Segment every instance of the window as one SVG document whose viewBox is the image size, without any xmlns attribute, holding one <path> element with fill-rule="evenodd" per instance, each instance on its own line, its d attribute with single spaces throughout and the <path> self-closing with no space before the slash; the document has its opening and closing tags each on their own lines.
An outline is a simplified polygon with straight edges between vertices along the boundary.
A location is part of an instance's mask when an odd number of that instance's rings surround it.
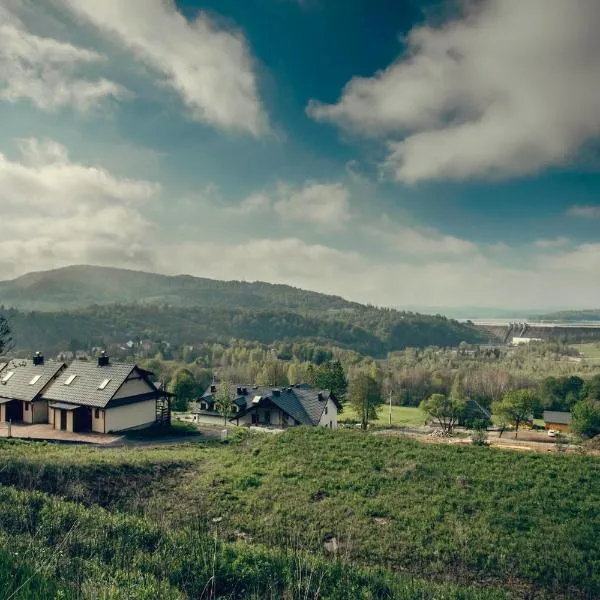
<svg viewBox="0 0 600 600">
<path fill-rule="evenodd" d="M 7 374 L 2 377 L 1 382 L 4 383 L 8 382 L 13 375 L 14 375 L 14 371 L 9 371 Z"/>
<path fill-rule="evenodd" d="M 324 410 L 324 414 L 327 415 L 328 413 L 328 407 L 326 406 Z"/>
<path fill-rule="evenodd" d="M 24 408 L 27 413 L 30 409 L 30 404 L 29 402 L 25 402 Z"/>
<path fill-rule="evenodd" d="M 64 385 L 69 386 L 69 384 L 70 386 L 77 376 L 76 374 L 73 374 L 69 376 L 64 383 Z"/>
<path fill-rule="evenodd" d="M 330 428 L 333 428 L 333 425 L 331 420 L 330 423 Z"/>
<path fill-rule="evenodd" d="M 112 380 L 109 378 L 106 379 L 105 378 L 99 386 L 98 385 L 98 390 L 104 390 L 110 382 Z"/>
<path fill-rule="evenodd" d="M 29 385 L 34 385 L 38 382 L 41 377 L 41 374 L 38 374 L 34 376 L 29 383 Z"/>
<path fill-rule="evenodd" d="M 99 419 L 100 417 L 100 409 L 96 408 L 95 411 L 95 419 Z"/>
</svg>

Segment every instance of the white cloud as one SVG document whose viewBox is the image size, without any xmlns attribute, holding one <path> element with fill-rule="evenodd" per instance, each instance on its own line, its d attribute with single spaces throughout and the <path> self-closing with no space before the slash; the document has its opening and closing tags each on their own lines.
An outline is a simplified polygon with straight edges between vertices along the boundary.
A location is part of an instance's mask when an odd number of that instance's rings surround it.
<svg viewBox="0 0 600 600">
<path fill-rule="evenodd" d="M 70 107 L 83 112 L 87 111 L 98 106 L 110 98 L 119 99 L 125 96 L 126 92 L 122 87 L 107 79 L 86 79 L 78 74 L 78 69 L 86 65 L 102 62 L 103 57 L 98 53 L 51 38 L 37 36 L 27 31 L 21 21 L 6 8 L 0 7 L 0 100 L 15 102 L 26 99 L 42 110 L 51 111 L 64 107 Z"/>
<path fill-rule="evenodd" d="M 278 186 L 277 193 L 278 200 L 274 204 L 275 211 L 285 220 L 311 223 L 325 229 L 340 229 L 350 220 L 350 191 L 342 183 L 329 183 L 307 182 L 303 187 L 295 187 L 282 184 Z"/>
<path fill-rule="evenodd" d="M 561 165 L 573 159 L 582 145 L 600 135 L 600 62 L 597 57 L 600 53 L 600 4 L 595 0 L 484 0 L 478 3 L 464 1 L 465 15 L 438 28 L 423 26 L 412 29 L 406 41 L 408 50 L 393 65 L 369 78 L 356 77 L 347 84 L 338 103 L 331 106 L 312 101 L 307 110 L 315 119 L 332 121 L 367 135 L 381 136 L 387 140 L 389 153 L 385 166 L 392 170 L 397 180 L 410 183 L 428 179 L 515 176 L 533 173 L 550 165 Z"/>
<path fill-rule="evenodd" d="M 577 205 L 570 208 L 567 212 L 568 216 L 584 218 L 589 219 L 600 219 L 600 206 L 588 205 Z"/>
<path fill-rule="evenodd" d="M 477 245 L 470 241 L 453 236 L 443 234 L 432 228 L 420 227 L 410 225 L 393 223 L 389 218 L 384 216 L 380 221 L 365 227 L 367 233 L 384 244 L 388 248 L 416 258 L 425 257 L 430 258 L 432 254 L 448 257 L 459 257 L 478 251 Z"/>
<path fill-rule="evenodd" d="M 542 249 L 561 248 L 568 244 L 569 242 L 568 238 L 561 236 L 551 239 L 539 239 L 534 242 L 534 246 Z"/>
<path fill-rule="evenodd" d="M 263 193 L 258 193 L 250 195 L 237 205 L 229 206 L 225 209 L 229 214 L 243 216 L 247 216 L 252 214 L 261 213 L 271 209 L 272 205 L 270 195 Z"/>
<path fill-rule="evenodd" d="M 150 253 L 145 242 L 154 226 L 145 219 L 140 209 L 158 193 L 158 185 L 149 182 L 116 178 L 104 169 L 78 164 L 70 160 L 66 149 L 55 142 L 44 142 L 31 139 L 20 141 L 21 155 L 20 160 L 11 160 L 0 153 L 0 201 L 2 220 L 0 247 L 0 269 L 5 276 L 32 269 L 47 268 L 82 262 L 150 265 Z"/>
<path fill-rule="evenodd" d="M 268 130 L 268 123 L 259 99 L 255 69 L 246 41 L 241 33 L 222 28 L 205 13 L 200 13 L 194 21 L 189 21 L 177 10 L 174 0 L 59 0 L 77 15 L 92 23 L 102 32 L 114 37 L 135 53 L 140 60 L 164 75 L 165 82 L 179 94 L 196 119 L 224 128 L 242 130 L 258 135 Z"/>
</svg>

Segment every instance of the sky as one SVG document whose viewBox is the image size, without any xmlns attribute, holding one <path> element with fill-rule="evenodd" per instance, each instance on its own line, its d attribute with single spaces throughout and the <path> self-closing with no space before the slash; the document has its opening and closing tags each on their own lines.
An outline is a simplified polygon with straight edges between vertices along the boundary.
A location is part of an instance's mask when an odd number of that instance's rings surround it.
<svg viewBox="0 0 600 600">
<path fill-rule="evenodd" d="M 589 0 L 147 0 L 0 0 L 0 279 L 73 264 L 93 264 L 216 278 L 284 283 L 379 305 L 399 307 L 493 307 L 509 309 L 600 308 L 600 2 Z"/>
</svg>

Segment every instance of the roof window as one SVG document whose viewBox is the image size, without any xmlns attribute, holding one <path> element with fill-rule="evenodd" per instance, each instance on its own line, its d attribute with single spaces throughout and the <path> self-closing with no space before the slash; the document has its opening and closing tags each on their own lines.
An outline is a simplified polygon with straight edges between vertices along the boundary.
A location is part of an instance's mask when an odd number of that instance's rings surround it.
<svg viewBox="0 0 600 600">
<path fill-rule="evenodd" d="M 38 382 L 41 377 L 41 374 L 38 374 L 34 376 L 29 383 L 29 385 L 34 385 Z"/>
<path fill-rule="evenodd" d="M 105 379 L 104 379 L 98 387 L 98 390 L 104 390 L 110 382 L 112 380 L 109 378 Z"/>
<path fill-rule="evenodd" d="M 7 383 L 14 374 L 14 371 L 9 371 L 7 374 L 2 377 L 1 382 L 5 384 L 6 383 Z"/>
<path fill-rule="evenodd" d="M 64 383 L 64 385 L 69 386 L 69 384 L 70 386 L 77 376 L 76 374 L 73 374 L 69 376 Z"/>
</svg>

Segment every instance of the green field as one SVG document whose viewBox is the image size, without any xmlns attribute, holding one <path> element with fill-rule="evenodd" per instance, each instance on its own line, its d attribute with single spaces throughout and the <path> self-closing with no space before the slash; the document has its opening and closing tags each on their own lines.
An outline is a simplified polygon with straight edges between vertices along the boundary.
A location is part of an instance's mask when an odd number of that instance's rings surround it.
<svg viewBox="0 0 600 600">
<path fill-rule="evenodd" d="M 484 448 L 424 444 L 408 439 L 386 439 L 357 431 L 297 428 L 277 436 L 253 435 L 237 430 L 230 444 L 190 443 L 159 448 L 95 449 L 10 441 L 0 442 L 0 582 L 6 598 L 121 599 L 126 600 L 228 598 L 455 600 L 490 600 L 514 598 L 598 598 L 600 589 L 600 461 L 592 456 L 523 454 Z"/>
<path fill-rule="evenodd" d="M 600 344 L 597 342 L 590 342 L 592 343 L 573 344 L 572 346 L 578 350 L 582 354 L 586 361 L 595 364 L 600 364 Z"/>
<path fill-rule="evenodd" d="M 392 406 L 392 426 L 423 426 L 425 423 L 425 415 L 421 409 L 417 407 Z M 389 406 L 382 406 L 379 412 L 379 418 L 372 422 L 377 425 L 390 425 L 389 414 Z M 340 422 L 351 421 L 358 421 L 358 417 L 351 407 L 346 406 L 340 417 Z"/>
</svg>

